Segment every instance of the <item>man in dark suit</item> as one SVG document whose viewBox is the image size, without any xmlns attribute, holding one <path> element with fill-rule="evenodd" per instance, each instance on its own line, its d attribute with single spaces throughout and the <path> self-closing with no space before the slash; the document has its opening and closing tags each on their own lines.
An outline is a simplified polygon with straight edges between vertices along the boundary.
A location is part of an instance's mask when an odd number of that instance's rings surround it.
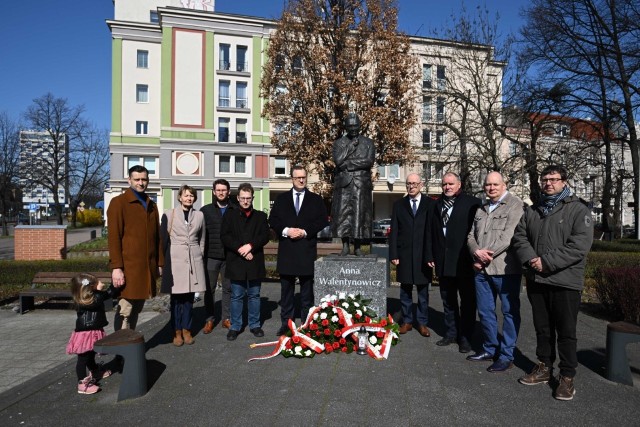
<svg viewBox="0 0 640 427">
<path fill-rule="evenodd" d="M 439 280 L 439 285 L 443 306 L 446 332 L 444 336 L 436 345 L 447 346 L 457 341 L 461 353 L 471 352 L 471 342 L 476 316 L 476 300 L 474 282 L 473 261 L 466 245 L 467 237 L 472 225 L 477 208 L 481 205 L 480 199 L 461 193 L 461 181 L 457 174 L 449 172 L 443 176 L 442 183 L 443 192 L 434 205 L 431 231 L 432 237 L 426 246 L 426 258 L 429 266 L 434 267 Z M 460 302 L 457 301 L 460 294 Z"/>
<path fill-rule="evenodd" d="M 317 255 L 317 233 L 328 225 L 326 211 L 322 197 L 306 189 L 307 171 L 301 166 L 294 166 L 291 171 L 293 186 L 291 190 L 278 196 L 271 210 L 269 218 L 270 226 L 278 237 L 279 243 L 278 247 L 277 268 L 280 275 L 281 285 L 281 326 L 276 335 L 283 335 L 288 329 L 287 325 L 289 319 L 294 319 L 294 301 L 295 281 L 297 276 L 300 283 L 301 319 L 303 323 L 314 301 L 313 284 L 314 263 Z"/>
<path fill-rule="evenodd" d="M 416 314 L 418 332 L 425 337 L 429 337 L 428 320 L 429 285 L 432 279 L 432 268 L 425 263 L 424 256 L 424 241 L 430 239 L 429 218 L 432 213 L 432 200 L 428 197 L 421 194 L 423 183 L 419 175 L 413 173 L 408 175 L 406 181 L 407 195 L 393 204 L 389 241 L 390 261 L 396 266 L 396 276 L 401 285 L 400 296 L 403 318 L 399 333 L 404 334 L 413 329 L 413 303 L 412 296 L 414 283 L 415 284 L 418 298 Z"/>
</svg>

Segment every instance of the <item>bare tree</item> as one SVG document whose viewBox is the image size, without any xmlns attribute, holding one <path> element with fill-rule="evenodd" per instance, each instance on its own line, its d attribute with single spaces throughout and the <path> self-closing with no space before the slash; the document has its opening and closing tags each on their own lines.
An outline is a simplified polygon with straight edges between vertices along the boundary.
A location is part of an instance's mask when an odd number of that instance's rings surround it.
<svg viewBox="0 0 640 427">
<path fill-rule="evenodd" d="M 0 211 L 2 226 L 2 235 L 7 236 L 8 234 L 7 220 L 9 212 L 19 212 L 21 205 L 18 199 L 20 192 L 18 185 L 19 175 L 19 126 L 18 122 L 14 120 L 5 112 L 0 112 Z"/>
<path fill-rule="evenodd" d="M 274 125 L 272 145 L 292 162 L 313 166 L 320 179 L 318 190 L 327 194 L 333 177 L 332 142 L 343 133 L 343 120 L 350 111 L 355 111 L 362 120 L 362 133 L 381 143 L 377 146 L 376 160 L 379 165 L 411 162 L 415 156 L 408 133 L 417 123 L 415 107 L 418 71 L 415 58 L 410 54 L 409 38 L 397 31 L 397 9 L 395 0 L 291 0 L 288 4 L 269 43 L 268 57 L 261 83 L 261 94 L 266 100 L 263 113 Z"/>
<path fill-rule="evenodd" d="M 33 104 L 28 107 L 25 116 L 33 130 L 45 133 L 49 137 L 48 154 L 39 157 L 29 156 L 24 156 L 24 160 L 32 162 L 32 168 L 27 165 L 29 172 L 25 177 L 30 186 L 40 186 L 52 193 L 54 202 L 54 210 L 56 214 L 58 224 L 62 224 L 65 201 L 60 199 L 59 190 L 63 188 L 67 198 L 70 193 L 70 177 L 69 162 L 70 144 L 78 138 L 85 130 L 87 125 L 82 115 L 84 111 L 84 106 L 73 106 L 64 98 L 56 98 L 53 94 L 49 93 L 41 97 L 33 100 Z"/>
<path fill-rule="evenodd" d="M 634 172 L 634 198 L 636 206 L 635 216 L 636 230 L 640 234 L 638 211 L 640 200 L 640 146 L 635 125 L 640 92 L 637 82 L 640 68 L 640 6 L 636 0 L 533 0 L 526 10 L 526 24 L 522 31 L 525 47 L 522 57 L 541 72 L 549 83 L 562 83 L 570 87 L 574 103 L 590 115 L 596 114 L 603 127 L 604 144 L 610 143 L 610 136 L 621 120 L 626 128 Z M 610 204 L 612 180 L 611 164 L 605 164 L 605 190 L 602 201 L 604 206 Z M 619 113 L 611 114 L 615 104 L 620 106 Z"/>
</svg>

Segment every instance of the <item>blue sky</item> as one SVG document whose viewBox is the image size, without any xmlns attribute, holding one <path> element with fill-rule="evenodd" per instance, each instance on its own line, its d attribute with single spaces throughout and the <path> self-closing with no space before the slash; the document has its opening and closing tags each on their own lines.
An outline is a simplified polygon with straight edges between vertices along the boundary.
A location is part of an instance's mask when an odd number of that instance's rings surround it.
<svg viewBox="0 0 640 427">
<path fill-rule="evenodd" d="M 6 112 L 15 119 L 21 119 L 22 115 L 33 99 L 50 92 L 57 97 L 67 98 L 72 105 L 85 105 L 85 116 L 99 127 L 108 129 L 110 125 L 111 39 L 105 20 L 113 18 L 113 0 L 20 0 L 2 3 L 3 22 L 0 32 L 0 112 Z M 399 0 L 399 25 L 401 30 L 411 35 L 429 36 L 431 29 L 445 27 L 452 14 L 460 10 L 463 1 L 421 0 Z M 523 0 L 467 0 L 463 2 L 468 12 L 474 12 L 477 6 L 486 6 L 492 16 L 499 12 L 499 25 L 501 33 L 516 32 L 520 23 L 519 12 L 521 7 L 528 3 Z M 257 16 L 274 19 L 281 15 L 283 0 L 216 0 L 216 11 Z"/>
</svg>

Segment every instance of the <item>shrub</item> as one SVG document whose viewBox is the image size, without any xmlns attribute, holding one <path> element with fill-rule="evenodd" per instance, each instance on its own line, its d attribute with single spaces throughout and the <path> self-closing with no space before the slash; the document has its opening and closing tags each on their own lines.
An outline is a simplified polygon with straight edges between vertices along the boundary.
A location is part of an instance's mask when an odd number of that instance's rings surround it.
<svg viewBox="0 0 640 427">
<path fill-rule="evenodd" d="M 640 324 L 640 267 L 623 267 L 619 268 L 604 268 L 600 269 L 596 282 L 596 292 L 601 303 L 607 311 L 618 319 Z"/>
<path fill-rule="evenodd" d="M 585 277 L 588 279 L 595 279 L 598 275 L 599 270 L 603 268 L 618 267 L 640 267 L 640 252 L 589 252 L 587 262 L 585 273 Z"/>
<path fill-rule="evenodd" d="M 610 242 L 606 241 L 594 240 L 591 249 L 592 252 L 640 252 L 640 241 L 636 239 L 621 239 Z"/>
<path fill-rule="evenodd" d="M 103 219 L 102 210 L 98 209 L 85 209 L 85 210 L 77 212 L 77 220 L 82 223 L 86 226 L 99 226 L 103 225 Z"/>
</svg>

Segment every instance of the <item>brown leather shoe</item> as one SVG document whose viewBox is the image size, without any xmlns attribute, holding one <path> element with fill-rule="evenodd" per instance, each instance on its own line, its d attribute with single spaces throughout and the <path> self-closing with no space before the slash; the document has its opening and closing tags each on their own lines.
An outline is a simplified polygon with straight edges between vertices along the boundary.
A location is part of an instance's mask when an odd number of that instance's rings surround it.
<svg viewBox="0 0 640 427">
<path fill-rule="evenodd" d="M 230 324 L 230 319 L 224 319 L 222 322 L 222 327 L 228 329 L 230 329 L 231 323 Z"/>
<path fill-rule="evenodd" d="M 195 341 L 192 336 L 190 330 L 186 329 L 183 329 L 182 331 L 183 341 L 184 339 L 184 344 L 190 345 L 194 344 Z"/>
<path fill-rule="evenodd" d="M 183 340 L 182 331 L 180 330 L 176 330 L 175 333 L 173 341 L 173 344 L 178 347 L 183 345 L 184 341 Z"/>
<path fill-rule="evenodd" d="M 427 326 L 423 325 L 419 325 L 417 329 L 420 334 L 424 337 L 430 337 L 430 332 Z"/>
<path fill-rule="evenodd" d="M 411 323 L 405 323 L 400 327 L 399 332 L 401 334 L 405 334 L 413 329 L 413 327 Z"/>
<path fill-rule="evenodd" d="M 211 333 L 214 328 L 214 324 L 213 320 L 207 320 L 203 329 L 203 333 L 206 334 L 207 334 Z"/>
</svg>

